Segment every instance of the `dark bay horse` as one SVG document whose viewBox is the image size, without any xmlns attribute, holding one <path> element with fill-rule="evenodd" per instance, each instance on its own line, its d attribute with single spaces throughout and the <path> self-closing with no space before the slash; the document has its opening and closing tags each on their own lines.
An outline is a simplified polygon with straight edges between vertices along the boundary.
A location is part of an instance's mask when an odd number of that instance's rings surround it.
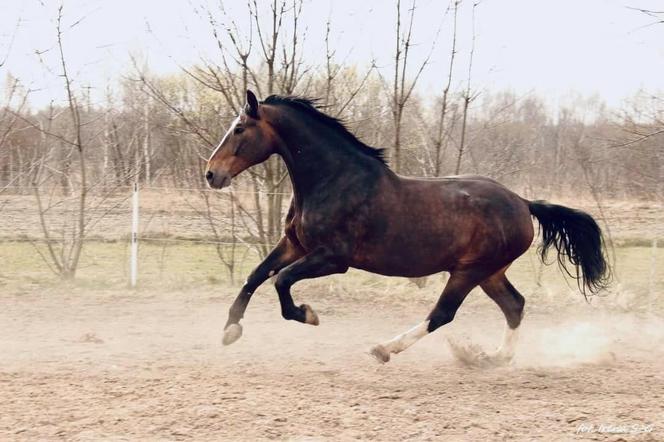
<svg viewBox="0 0 664 442">
<path fill-rule="evenodd" d="M 401 177 L 391 171 L 384 161 L 381 150 L 367 146 L 350 133 L 340 121 L 321 112 L 310 99 L 272 96 L 259 103 L 252 91 L 247 91 L 247 103 L 242 113 L 236 118 L 208 161 L 206 179 L 211 187 L 220 189 L 230 185 L 232 177 L 278 153 L 286 164 L 292 182 L 293 198 L 287 215 L 284 235 L 269 255 L 251 273 L 230 309 L 223 340 L 226 346 L 241 337 L 242 329 L 239 323 L 255 290 L 272 275 L 277 274 L 275 284 L 284 318 L 314 325 L 320 322 L 311 306 L 294 304 L 290 288 L 300 280 L 345 272 L 351 267 L 389 276 L 419 277 L 445 271 L 451 274 L 437 303 L 423 322 L 412 329 L 372 349 L 372 355 L 386 363 L 392 354 L 403 351 L 422 337 L 453 320 L 455 313 L 471 290 L 479 285 L 504 313 L 507 323 L 505 338 L 497 357 L 511 359 L 517 330 L 522 318 L 525 299 L 506 278 L 505 273 L 510 264 L 530 247 L 535 235 L 531 216 L 538 220 L 543 234 L 542 259 L 551 247 L 557 249 L 560 266 L 576 277 L 583 292 L 600 290 L 608 284 L 609 274 L 601 230 L 590 215 L 574 209 L 539 201 L 525 200 L 493 180 L 479 176 L 458 176 L 423 180 Z"/>
</svg>

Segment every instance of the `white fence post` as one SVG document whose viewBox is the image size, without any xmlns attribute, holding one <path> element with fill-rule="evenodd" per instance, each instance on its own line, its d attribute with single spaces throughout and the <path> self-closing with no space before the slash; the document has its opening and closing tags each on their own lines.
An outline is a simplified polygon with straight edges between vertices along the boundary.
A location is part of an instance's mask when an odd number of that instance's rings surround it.
<svg viewBox="0 0 664 442">
<path fill-rule="evenodd" d="M 651 249 L 651 261 L 650 265 L 649 286 L 649 297 L 651 312 L 655 305 L 655 293 L 656 289 L 655 284 L 657 277 L 657 264 L 658 242 L 658 238 L 657 236 L 659 232 L 656 231 L 654 239 L 652 240 Z"/>
<path fill-rule="evenodd" d="M 130 275 L 130 287 L 136 287 L 137 282 L 138 260 L 138 237 L 139 215 L 139 197 L 138 184 L 136 181 L 133 186 L 132 211 L 131 240 Z"/>
</svg>

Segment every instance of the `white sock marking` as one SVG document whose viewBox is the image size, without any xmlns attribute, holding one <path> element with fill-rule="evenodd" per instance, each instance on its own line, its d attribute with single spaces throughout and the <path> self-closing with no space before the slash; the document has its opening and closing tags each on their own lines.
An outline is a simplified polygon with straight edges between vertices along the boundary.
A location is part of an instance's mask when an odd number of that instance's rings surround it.
<svg viewBox="0 0 664 442">
<path fill-rule="evenodd" d="M 423 322 L 402 334 L 383 344 L 383 347 L 390 353 L 399 353 L 412 345 L 420 339 L 429 333 L 427 329 L 428 328 L 429 320 Z"/>
<path fill-rule="evenodd" d="M 510 358 L 514 356 L 515 349 L 518 338 L 518 326 L 515 330 L 506 325 L 503 336 L 503 341 L 494 354 L 495 355 Z"/>
</svg>

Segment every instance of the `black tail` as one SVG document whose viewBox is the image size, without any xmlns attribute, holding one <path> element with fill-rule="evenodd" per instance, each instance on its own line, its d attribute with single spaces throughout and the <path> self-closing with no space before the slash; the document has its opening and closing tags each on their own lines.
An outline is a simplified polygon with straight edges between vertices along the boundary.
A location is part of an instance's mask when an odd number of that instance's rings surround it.
<svg viewBox="0 0 664 442">
<path fill-rule="evenodd" d="M 547 253 L 551 246 L 555 247 L 558 252 L 557 260 L 561 268 L 569 275 L 577 280 L 582 293 L 586 296 L 586 289 L 593 293 L 607 287 L 611 279 L 610 268 L 605 257 L 605 247 L 601 229 L 593 218 L 588 213 L 558 205 L 550 204 L 543 201 L 528 202 L 530 213 L 540 222 L 543 239 L 539 252 L 543 261 L 546 262 Z M 574 274 L 569 270 L 566 261 L 570 262 L 574 267 Z"/>
</svg>

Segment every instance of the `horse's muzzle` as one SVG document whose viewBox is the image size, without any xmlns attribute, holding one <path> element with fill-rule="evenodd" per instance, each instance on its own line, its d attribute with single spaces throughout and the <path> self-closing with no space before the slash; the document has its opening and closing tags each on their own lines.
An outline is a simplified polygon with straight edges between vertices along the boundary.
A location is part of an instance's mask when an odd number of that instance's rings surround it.
<svg viewBox="0 0 664 442">
<path fill-rule="evenodd" d="M 227 173 L 222 172 L 220 173 L 215 173 L 209 169 L 205 176 L 208 184 L 211 188 L 220 189 L 227 187 L 231 184 L 231 176 Z"/>
</svg>

